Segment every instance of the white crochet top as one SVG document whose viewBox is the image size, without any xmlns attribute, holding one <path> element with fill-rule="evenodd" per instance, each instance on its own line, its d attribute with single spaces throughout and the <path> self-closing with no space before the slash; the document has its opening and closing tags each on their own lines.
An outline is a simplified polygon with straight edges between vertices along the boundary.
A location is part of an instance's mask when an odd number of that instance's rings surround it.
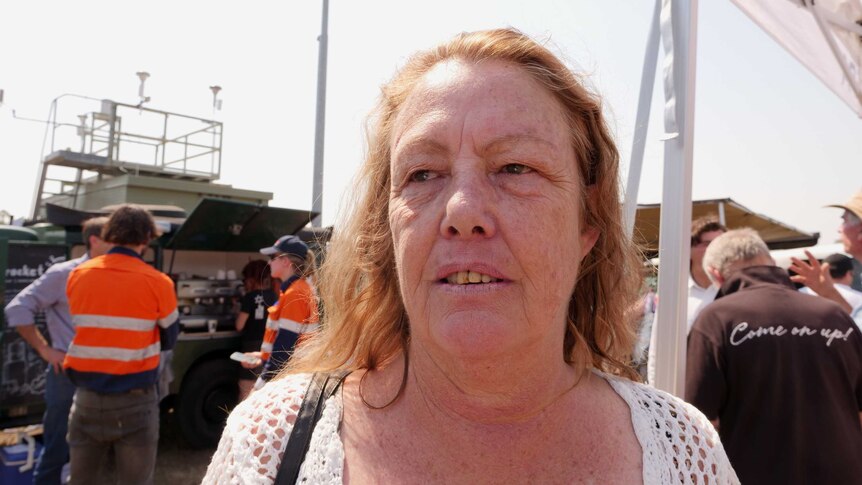
<svg viewBox="0 0 862 485">
<path fill-rule="evenodd" d="M 597 372 L 595 373 L 608 381 L 612 387 L 630 407 L 633 427 L 643 451 L 643 484 L 679 484 L 715 485 L 739 483 L 713 426 L 695 407 L 669 394 L 639 383 Z M 310 380 L 310 374 L 301 374 L 270 382 L 234 409 L 229 418 L 221 440 L 202 483 L 207 484 L 270 484 L 274 482 L 286 443 Z M 308 453 L 301 467 L 297 483 L 318 484 L 341 484 L 345 454 L 339 433 L 342 410 L 341 394 L 337 393 L 326 402 L 321 418 L 313 432 Z"/>
</svg>

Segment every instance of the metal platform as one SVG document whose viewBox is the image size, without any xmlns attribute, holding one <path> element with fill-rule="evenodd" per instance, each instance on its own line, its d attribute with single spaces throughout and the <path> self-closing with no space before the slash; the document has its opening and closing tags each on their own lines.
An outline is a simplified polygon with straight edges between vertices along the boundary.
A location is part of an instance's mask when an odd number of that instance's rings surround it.
<svg viewBox="0 0 862 485">
<path fill-rule="evenodd" d="M 218 179 L 219 175 L 211 172 L 177 169 L 175 168 L 128 162 L 113 162 L 106 157 L 97 155 L 66 150 L 58 150 L 45 157 L 43 163 L 56 166 L 60 166 L 96 172 L 105 175 L 121 175 L 125 174 L 146 175 L 184 180 L 201 181 L 213 181 Z"/>
<path fill-rule="evenodd" d="M 43 220 L 45 216 L 45 202 L 50 200 L 73 209 L 89 209 L 80 205 L 79 195 L 87 192 L 87 188 L 113 178 L 125 176 L 147 177 L 156 180 L 168 180 L 210 183 L 220 178 L 223 124 L 217 121 L 77 95 L 63 95 L 55 100 L 48 123 L 51 128 L 49 145 L 40 163 L 40 174 L 34 193 L 31 221 Z M 69 147 L 81 147 L 76 150 Z"/>
</svg>

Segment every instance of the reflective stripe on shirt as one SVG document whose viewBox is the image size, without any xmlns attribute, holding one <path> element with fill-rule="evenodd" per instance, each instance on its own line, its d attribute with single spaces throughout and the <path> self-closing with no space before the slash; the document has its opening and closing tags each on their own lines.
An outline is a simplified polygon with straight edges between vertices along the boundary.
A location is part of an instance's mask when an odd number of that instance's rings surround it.
<svg viewBox="0 0 862 485">
<path fill-rule="evenodd" d="M 123 330 L 144 331 L 148 331 L 153 329 L 156 323 L 154 320 L 126 317 L 82 314 L 80 315 L 74 315 L 72 319 L 76 327 L 80 327 Z"/>
<path fill-rule="evenodd" d="M 278 328 L 283 330 L 287 330 L 299 334 L 308 333 L 316 330 L 320 326 L 315 323 L 302 323 L 286 318 L 282 318 L 278 320 Z"/>
<path fill-rule="evenodd" d="M 159 355 L 161 347 L 159 341 L 141 349 L 126 349 L 114 347 L 100 347 L 72 344 L 69 349 L 68 355 L 74 357 L 86 359 L 99 359 L 114 360 L 128 362 L 147 359 L 147 358 Z"/>
<path fill-rule="evenodd" d="M 162 333 L 176 330 L 177 306 L 174 284 L 169 277 L 148 265 L 133 251 L 114 248 L 110 253 L 80 264 L 70 275 L 66 287 L 70 304 L 70 310 L 76 324 L 76 334 L 62 365 L 76 386 L 103 393 L 123 392 L 132 389 L 148 388 L 157 382 L 161 348 L 171 346 L 170 334 L 162 342 Z"/>
<path fill-rule="evenodd" d="M 179 311 L 175 308 L 171 313 L 164 317 L 159 319 L 156 321 L 157 325 L 163 328 L 167 328 L 177 320 L 179 316 Z"/>
</svg>

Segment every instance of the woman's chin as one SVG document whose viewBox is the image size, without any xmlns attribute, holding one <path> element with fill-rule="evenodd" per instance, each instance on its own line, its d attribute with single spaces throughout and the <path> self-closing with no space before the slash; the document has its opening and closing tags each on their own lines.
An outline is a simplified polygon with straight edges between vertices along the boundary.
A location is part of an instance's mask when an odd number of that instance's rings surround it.
<svg viewBox="0 0 862 485">
<path fill-rule="evenodd" d="M 461 317 L 447 320 L 432 327 L 432 338 L 436 347 L 442 352 L 463 361 L 471 361 L 495 358 L 514 352 L 523 345 L 524 341 L 523 329 L 517 330 L 514 325 L 504 320 L 497 320 L 493 321 Z"/>
</svg>

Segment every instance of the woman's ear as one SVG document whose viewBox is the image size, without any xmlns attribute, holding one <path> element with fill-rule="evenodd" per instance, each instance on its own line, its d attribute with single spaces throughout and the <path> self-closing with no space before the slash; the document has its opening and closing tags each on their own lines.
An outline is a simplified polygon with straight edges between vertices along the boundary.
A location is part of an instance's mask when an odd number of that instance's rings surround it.
<svg viewBox="0 0 862 485">
<path fill-rule="evenodd" d="M 599 230 L 592 226 L 585 226 L 581 228 L 580 240 L 581 256 L 582 261 L 594 246 L 599 236 Z"/>
</svg>

